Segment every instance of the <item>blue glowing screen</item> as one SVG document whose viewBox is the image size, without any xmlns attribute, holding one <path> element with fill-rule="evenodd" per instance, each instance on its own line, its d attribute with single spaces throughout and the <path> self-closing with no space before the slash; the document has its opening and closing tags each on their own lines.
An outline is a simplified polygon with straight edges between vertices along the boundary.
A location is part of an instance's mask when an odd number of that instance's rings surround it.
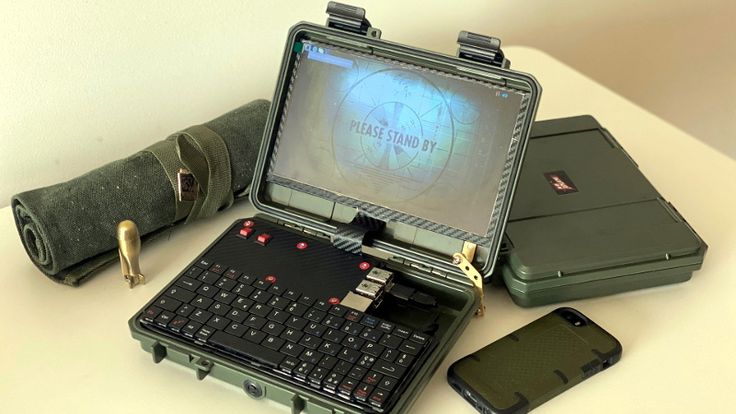
<svg viewBox="0 0 736 414">
<path fill-rule="evenodd" d="M 290 91 L 270 172 L 272 176 L 310 186 L 336 194 L 367 202 L 482 236 L 486 235 L 504 164 L 521 106 L 523 93 L 482 82 L 313 42 L 304 42 L 297 49 L 298 59 L 292 75 Z"/>
</svg>

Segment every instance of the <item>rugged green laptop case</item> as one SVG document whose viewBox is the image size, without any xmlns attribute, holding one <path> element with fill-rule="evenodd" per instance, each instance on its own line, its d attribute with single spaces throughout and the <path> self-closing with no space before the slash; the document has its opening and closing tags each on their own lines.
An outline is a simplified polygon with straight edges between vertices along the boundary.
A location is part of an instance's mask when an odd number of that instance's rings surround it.
<svg viewBox="0 0 736 414">
<path fill-rule="evenodd" d="M 330 240 L 336 248 L 353 251 L 394 271 L 403 282 L 434 295 L 439 303 L 436 311 L 439 327 L 434 338 L 436 345 L 400 397 L 387 412 L 398 413 L 407 411 L 480 306 L 481 299 L 474 283 L 489 279 L 494 267 L 530 128 L 535 114 L 541 88 L 531 76 L 509 70 L 497 39 L 461 32 L 457 58 L 380 40 L 380 30 L 371 27 L 362 9 L 330 2 L 326 26 L 299 22 L 288 35 L 278 82 L 266 128 L 252 187 L 251 200 L 262 219 L 323 240 Z M 272 175 L 274 154 L 285 152 L 284 146 L 278 144 L 294 83 L 291 77 L 299 56 L 308 47 L 310 53 L 321 53 L 321 44 L 397 61 L 500 87 L 523 96 L 520 112 L 511 122 L 515 127 L 501 150 L 505 160 L 497 167 L 497 190 L 489 196 L 493 201 L 487 233 L 480 236 L 426 220 L 407 211 L 399 211 L 357 199 L 319 191 L 302 182 L 278 180 Z M 167 359 L 195 370 L 198 378 L 214 377 L 241 388 L 252 397 L 270 399 L 292 407 L 292 412 L 329 413 L 356 413 L 357 409 L 336 398 L 327 398 L 306 386 L 296 386 L 230 359 L 144 328 L 138 320 L 139 312 L 129 322 L 132 335 L 157 362 Z M 368 239 L 355 234 L 353 224 L 359 215 L 383 221 L 386 226 Z M 464 200 L 446 199 L 443 210 L 461 217 L 467 213 L 455 207 Z M 454 257 L 458 253 L 472 257 L 472 265 Z M 412 317 L 397 314 L 382 316 L 388 320 Z M 343 60 L 330 58 L 332 64 L 345 64 Z M 459 119 L 457 125 L 469 125 L 468 119 Z M 461 101 L 446 101 L 446 105 L 462 105 Z M 504 91 L 496 97 L 506 98 Z M 488 181 L 488 176 L 476 178 Z M 410 118 L 405 126 L 413 124 Z"/>
<path fill-rule="evenodd" d="M 503 280 L 514 301 L 521 306 L 533 306 L 615 293 L 689 280 L 693 272 L 701 267 L 707 246 L 673 206 L 663 198 L 638 169 L 637 165 L 613 137 L 590 115 L 536 122 L 533 126 L 527 151 L 506 230 L 504 254 L 499 259 Z"/>
</svg>

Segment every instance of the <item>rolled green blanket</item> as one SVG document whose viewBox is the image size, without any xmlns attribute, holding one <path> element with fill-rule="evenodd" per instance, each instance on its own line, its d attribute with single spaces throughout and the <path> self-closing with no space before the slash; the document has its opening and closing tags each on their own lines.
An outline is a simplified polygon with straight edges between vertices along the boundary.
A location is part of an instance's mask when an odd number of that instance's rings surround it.
<svg viewBox="0 0 736 414">
<path fill-rule="evenodd" d="M 249 190 L 269 108 L 269 101 L 258 99 L 201 125 L 188 128 L 126 158 L 113 162 L 66 182 L 21 193 L 12 197 L 11 204 L 20 238 L 32 262 L 54 281 L 76 287 L 103 267 L 117 260 L 116 226 L 121 220 L 129 219 L 135 222 L 145 242 L 171 226 L 207 216 L 230 206 L 235 198 L 246 195 Z M 196 201 L 178 201 L 176 187 L 176 173 L 181 167 L 191 171 L 199 186 Z"/>
</svg>

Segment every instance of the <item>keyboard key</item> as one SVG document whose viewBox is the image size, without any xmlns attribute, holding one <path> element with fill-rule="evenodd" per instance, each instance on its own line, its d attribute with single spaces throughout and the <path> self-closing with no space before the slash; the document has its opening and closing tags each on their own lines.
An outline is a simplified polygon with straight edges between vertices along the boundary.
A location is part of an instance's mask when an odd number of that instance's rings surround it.
<svg viewBox="0 0 736 414">
<path fill-rule="evenodd" d="M 302 295 L 298 300 L 298 302 L 308 307 L 310 307 L 314 304 L 315 300 L 315 298 L 310 296 L 304 295 Z"/>
<path fill-rule="evenodd" d="M 284 326 L 278 323 L 273 321 L 270 321 L 262 328 L 264 332 L 274 336 L 279 336 L 284 329 Z"/>
<path fill-rule="evenodd" d="M 191 302 L 190 303 L 196 307 L 199 308 L 203 309 L 207 309 L 214 302 L 213 299 L 208 298 L 203 296 L 198 296 Z"/>
<path fill-rule="evenodd" d="M 363 379 L 362 379 L 366 384 L 376 386 L 379 382 L 383 377 L 383 375 L 374 371 L 369 371 Z"/>
<path fill-rule="evenodd" d="M 247 340 L 256 344 L 260 344 L 266 337 L 266 334 L 260 331 L 258 331 L 254 329 L 249 329 L 243 336 L 243 338 Z"/>
<path fill-rule="evenodd" d="M 421 348 L 422 347 L 413 342 L 405 340 L 401 345 L 399 348 L 399 351 L 407 353 L 412 355 L 416 355 L 420 352 Z"/>
<path fill-rule="evenodd" d="M 311 383 L 309 384 L 318 387 L 320 387 L 324 379 L 328 375 L 328 370 L 320 367 L 314 367 L 306 379 Z"/>
<path fill-rule="evenodd" d="M 328 370 L 332 370 L 334 366 L 338 363 L 339 360 L 333 356 L 325 355 L 321 360 L 319 363 L 319 366 Z"/>
<path fill-rule="evenodd" d="M 232 308 L 229 306 L 225 304 L 218 302 L 216 302 L 207 309 L 217 315 L 223 316 L 227 314 Z"/>
<path fill-rule="evenodd" d="M 374 387 L 363 383 L 361 383 L 353 390 L 353 397 L 357 400 L 363 402 L 367 400 L 372 391 Z"/>
<path fill-rule="evenodd" d="M 268 292 L 274 294 L 272 295 L 278 296 L 285 292 L 283 291 L 285 290 L 281 285 L 277 284 L 272 284 L 267 290 Z"/>
<path fill-rule="evenodd" d="M 281 311 L 277 309 L 273 309 L 269 314 L 267 318 L 278 323 L 283 324 L 286 322 L 290 315 L 284 311 Z"/>
<path fill-rule="evenodd" d="M 155 303 L 156 306 L 163 309 L 173 312 L 177 310 L 182 303 L 175 299 L 163 296 L 159 298 Z"/>
<path fill-rule="evenodd" d="M 387 391 L 391 391 L 395 387 L 397 383 L 397 379 L 386 376 L 379 381 L 377 385 L 378 387 Z"/>
<path fill-rule="evenodd" d="M 175 285 L 183 288 L 193 292 L 203 283 L 199 281 L 192 278 L 186 277 L 180 277 L 182 278 L 178 279 Z"/>
<path fill-rule="evenodd" d="M 350 371 L 348 374 L 348 377 L 355 379 L 359 381 L 360 380 L 366 375 L 367 371 L 368 370 L 364 368 L 359 366 L 354 366 Z"/>
<path fill-rule="evenodd" d="M 149 322 L 153 322 L 155 318 L 161 311 L 163 310 L 155 306 L 150 306 L 150 307 L 146 309 L 142 315 L 142 317 L 145 321 Z"/>
<path fill-rule="evenodd" d="M 289 304 L 289 301 L 279 296 L 274 296 L 268 303 L 268 305 L 274 308 L 276 308 L 280 310 L 284 310 Z"/>
<path fill-rule="evenodd" d="M 190 319 L 194 320 L 202 324 L 207 323 L 210 318 L 213 314 L 209 312 L 204 310 L 199 309 L 197 310 L 196 310 L 191 314 Z"/>
<path fill-rule="evenodd" d="M 385 361 L 378 359 L 373 367 L 374 370 L 385 375 L 398 379 L 402 377 L 406 369 L 407 368 Z"/>
<path fill-rule="evenodd" d="M 201 267 L 199 268 L 207 269 L 213 264 L 210 260 L 205 258 L 201 258 L 196 264 L 196 266 Z"/>
<path fill-rule="evenodd" d="M 232 335 L 240 337 L 246 333 L 248 329 L 246 326 L 239 323 L 231 323 L 225 328 L 225 332 L 232 334 Z"/>
<path fill-rule="evenodd" d="M 238 309 L 231 309 L 229 313 L 225 316 L 234 322 L 239 323 L 243 323 L 245 319 L 248 315 L 248 313 L 240 310 Z"/>
<path fill-rule="evenodd" d="M 322 356 L 322 354 L 314 350 L 310 349 L 305 349 L 299 357 L 299 359 L 305 362 L 307 362 L 311 364 L 318 364 Z"/>
<path fill-rule="evenodd" d="M 402 342 L 401 338 L 395 335 L 387 334 L 383 336 L 379 342 L 379 344 L 388 348 L 395 349 L 396 349 L 400 346 Z"/>
<path fill-rule="evenodd" d="M 281 349 L 281 352 L 287 355 L 294 357 L 299 357 L 304 350 L 304 349 L 305 348 L 300 345 L 294 343 L 288 342 L 286 342 Z"/>
<path fill-rule="evenodd" d="M 337 330 L 333 329 L 328 329 L 323 337 L 323 338 L 328 341 L 336 343 L 340 343 L 345 338 L 346 334 Z"/>
<path fill-rule="evenodd" d="M 370 355 L 364 354 L 363 355 L 359 360 L 358 359 L 357 365 L 364 368 L 369 369 L 373 364 L 376 360 L 378 358 Z"/>
<path fill-rule="evenodd" d="M 256 279 L 255 277 L 250 275 L 244 274 L 242 274 L 238 279 L 238 281 L 246 285 L 251 285 Z"/>
<path fill-rule="evenodd" d="M 240 296 L 238 297 L 232 303 L 231 301 L 231 306 L 238 309 L 243 311 L 247 311 L 254 302 L 249 299 Z"/>
<path fill-rule="evenodd" d="M 198 280 L 206 284 L 213 285 L 220 279 L 220 275 L 216 273 L 208 271 L 204 271 L 198 278 Z"/>
<path fill-rule="evenodd" d="M 299 330 L 303 329 L 307 322 L 306 320 L 300 317 L 296 316 L 292 316 L 287 319 L 287 320 L 285 324 L 289 327 Z"/>
<path fill-rule="evenodd" d="M 298 342 L 301 337 L 304 336 L 302 332 L 296 329 L 286 329 L 282 335 L 281 336 L 282 338 L 294 343 Z"/>
<path fill-rule="evenodd" d="M 337 356 L 338 358 L 348 362 L 353 365 L 359 359 L 361 355 L 358 351 L 348 348 L 342 348 L 344 349 L 340 352 L 339 352 Z"/>
<path fill-rule="evenodd" d="M 259 303 L 255 303 L 255 304 L 251 306 L 249 312 L 255 315 L 265 318 L 268 316 L 272 309 L 268 306 L 264 304 Z"/>
<path fill-rule="evenodd" d="M 412 332 L 408 329 L 403 327 L 397 326 L 394 329 L 394 334 L 400 337 L 405 339 L 410 337 L 411 333 Z"/>
<path fill-rule="evenodd" d="M 388 398 L 388 392 L 384 390 L 379 389 L 375 389 L 369 398 L 370 403 L 375 406 L 379 408 L 383 408 Z"/>
<path fill-rule="evenodd" d="M 256 289 L 254 293 L 249 296 L 250 298 L 256 302 L 260 303 L 265 304 L 271 299 L 273 295 L 265 291 Z"/>
<path fill-rule="evenodd" d="M 180 332 L 189 337 L 194 337 L 194 336 L 200 328 L 201 324 L 197 322 L 196 322 L 191 321 L 183 327 Z"/>
<path fill-rule="evenodd" d="M 302 362 L 300 361 L 294 357 L 288 357 L 283 360 L 279 366 L 280 370 L 288 374 L 291 374 L 296 367 Z"/>
<path fill-rule="evenodd" d="M 394 361 L 397 357 L 399 355 L 399 351 L 395 349 L 390 349 L 390 348 L 385 350 L 381 356 L 381 359 L 383 359 L 389 362 L 394 362 Z"/>
<path fill-rule="evenodd" d="M 204 326 L 200 328 L 200 329 L 194 336 L 194 338 L 200 341 L 205 342 L 209 339 L 208 338 L 216 332 L 220 333 L 219 332 L 210 327 Z"/>
<path fill-rule="evenodd" d="M 285 342 L 283 339 L 273 336 L 268 336 L 262 343 L 262 345 L 275 351 L 278 351 Z"/>
<path fill-rule="evenodd" d="M 168 325 L 171 320 L 175 318 L 175 314 L 171 312 L 167 311 L 163 311 L 154 319 L 154 323 L 155 323 L 160 326 L 165 327 Z"/>
<path fill-rule="evenodd" d="M 234 269 L 228 269 L 223 275 L 228 278 L 233 280 L 237 280 L 240 276 L 242 274 Z"/>
<path fill-rule="evenodd" d="M 329 315 L 321 322 L 325 325 L 331 328 L 336 329 L 340 329 L 344 323 L 344 319 L 340 317 L 332 315 Z"/>
<path fill-rule="evenodd" d="M 399 365 L 406 367 L 409 367 L 413 361 L 415 357 L 411 355 L 406 353 L 401 353 L 398 357 L 395 362 Z"/>
<path fill-rule="evenodd" d="M 214 296 L 214 300 L 229 305 L 236 297 L 236 295 L 227 291 L 223 290 L 218 293 L 218 294 Z"/>
<path fill-rule="evenodd" d="M 325 326 L 319 324 L 319 323 L 318 323 L 313 322 L 309 323 L 305 326 L 304 331 L 309 334 L 315 336 L 320 337 L 324 334 L 327 329 Z"/>
<path fill-rule="evenodd" d="M 221 316 L 215 315 L 210 318 L 210 319 L 207 323 L 207 325 L 216 329 L 221 330 L 225 329 L 231 321 Z"/>
<path fill-rule="evenodd" d="M 195 292 L 203 296 L 210 298 L 214 297 L 215 295 L 219 290 L 219 289 L 213 286 L 206 284 L 202 284 Z"/>
<path fill-rule="evenodd" d="M 412 341 L 417 343 L 421 345 L 425 345 L 427 342 L 429 338 L 427 335 L 415 332 L 408 338 Z"/>
<path fill-rule="evenodd" d="M 360 321 L 362 318 L 363 313 L 356 310 L 351 309 L 345 314 L 344 318 L 349 321 L 354 322 Z"/>
<path fill-rule="evenodd" d="M 366 342 L 361 349 L 361 352 L 375 357 L 379 357 L 384 352 L 385 348 L 386 347 L 370 342 Z"/>
<path fill-rule="evenodd" d="M 198 267 L 192 267 L 184 273 L 184 276 L 188 278 L 192 278 L 193 279 L 199 276 L 203 271 L 204 270 Z"/>
<path fill-rule="evenodd" d="M 184 305 L 180 306 L 176 312 L 179 315 L 184 317 L 188 317 L 191 312 L 194 311 L 195 307 L 191 305 L 187 304 L 182 304 Z"/>
<path fill-rule="evenodd" d="M 255 289 L 253 287 L 243 283 L 239 283 L 231 292 L 237 295 L 247 297 L 251 295 Z"/>
<path fill-rule="evenodd" d="M 327 390 L 334 391 L 340 384 L 345 376 L 339 374 L 335 372 L 331 372 L 326 378 L 323 383 L 323 385 Z"/>
<path fill-rule="evenodd" d="M 311 364 L 306 362 L 302 362 L 293 372 L 297 379 L 305 380 L 311 371 L 314 367 L 315 366 Z"/>
<path fill-rule="evenodd" d="M 365 314 L 367 315 L 364 315 L 360 322 L 362 324 L 371 328 L 377 328 L 377 327 L 379 323 L 379 319 L 373 316 L 369 315 Z"/>
<path fill-rule="evenodd" d="M 266 323 L 268 321 L 264 318 L 254 315 L 249 316 L 244 322 L 244 324 L 256 330 L 260 330 Z"/>
<path fill-rule="evenodd" d="M 323 341 L 318 349 L 321 353 L 322 352 L 331 356 L 336 356 L 339 351 L 341 347 L 337 344 L 332 342 L 327 341 Z"/>
<path fill-rule="evenodd" d="M 340 384 L 337 389 L 339 393 L 348 397 L 352 394 L 353 389 L 358 385 L 357 381 L 351 378 L 345 378 Z"/>
<path fill-rule="evenodd" d="M 339 360 L 334 368 L 334 372 L 335 372 L 342 376 L 346 376 L 350 371 L 353 367 L 353 365 L 347 361 L 341 360 L 340 361 Z"/>
<path fill-rule="evenodd" d="M 308 307 L 307 306 L 297 302 L 292 302 L 286 309 L 287 312 L 293 315 L 298 316 L 300 317 L 304 315 L 308 309 Z"/>
<path fill-rule="evenodd" d="M 360 338 L 351 336 L 347 336 L 344 340 L 343 338 L 342 344 L 346 347 L 350 349 L 357 350 L 361 349 L 362 347 L 365 342 L 366 341 Z"/>
<path fill-rule="evenodd" d="M 221 277 L 215 285 L 216 287 L 229 291 L 234 288 L 238 285 L 237 281 L 231 279 L 226 277 Z"/>
<path fill-rule="evenodd" d="M 297 301 L 300 295 L 300 294 L 291 290 L 287 290 L 283 293 L 282 297 L 283 297 L 286 299 L 293 301 Z"/>
<path fill-rule="evenodd" d="M 333 305 L 328 312 L 336 316 L 343 317 L 348 310 L 346 307 L 339 305 Z"/>
<path fill-rule="evenodd" d="M 305 318 L 311 321 L 318 323 L 322 321 L 326 315 L 326 313 L 322 311 L 315 309 L 310 309 L 304 316 Z"/>
<path fill-rule="evenodd" d="M 376 328 L 386 333 L 392 333 L 393 330 L 395 325 L 389 322 L 383 321 L 381 321 Z"/>
<path fill-rule="evenodd" d="M 299 342 L 299 344 L 306 347 L 306 348 L 313 349 L 317 349 L 321 343 L 323 341 L 322 340 L 314 336 L 307 334 L 303 336 Z"/>
<path fill-rule="evenodd" d="M 252 286 L 254 287 L 261 290 L 265 290 L 269 288 L 270 287 L 270 283 L 260 279 L 253 281 Z"/>
<path fill-rule="evenodd" d="M 226 269 L 225 267 L 220 264 L 216 263 L 214 263 L 209 269 L 210 271 L 219 274 L 223 274 Z"/>
<path fill-rule="evenodd" d="M 378 341 L 383 334 L 383 333 L 375 329 L 369 328 L 365 328 L 362 332 L 360 336 L 362 338 L 367 340 L 371 342 L 378 342 Z"/>
<path fill-rule="evenodd" d="M 320 311 L 326 312 L 329 311 L 331 305 L 327 302 L 323 300 L 317 300 L 312 307 Z"/>
<path fill-rule="evenodd" d="M 210 339 L 210 343 L 223 349 L 246 357 L 273 368 L 277 368 L 284 358 L 282 354 L 267 348 L 234 336 L 221 331 L 216 331 Z"/>
</svg>

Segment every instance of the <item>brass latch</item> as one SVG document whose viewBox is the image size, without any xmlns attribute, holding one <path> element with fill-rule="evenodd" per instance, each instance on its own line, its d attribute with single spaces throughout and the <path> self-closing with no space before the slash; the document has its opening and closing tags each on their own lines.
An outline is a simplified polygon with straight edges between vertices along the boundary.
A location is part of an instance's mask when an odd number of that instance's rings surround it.
<svg viewBox="0 0 736 414">
<path fill-rule="evenodd" d="M 121 264 L 121 269 L 125 280 L 131 289 L 136 285 L 145 283 L 145 278 L 140 269 L 139 259 L 141 248 L 141 242 L 138 230 L 136 224 L 130 220 L 124 220 L 117 225 L 117 237 L 119 248 L 118 250 Z"/>
<path fill-rule="evenodd" d="M 479 307 L 476 311 L 476 316 L 483 316 L 485 312 L 485 307 L 483 301 L 484 296 L 483 289 L 483 278 L 479 271 L 472 265 L 471 261 L 473 260 L 476 250 L 477 245 L 468 241 L 464 242 L 462 252 L 453 254 L 453 263 L 471 280 L 480 299 Z"/>
</svg>

